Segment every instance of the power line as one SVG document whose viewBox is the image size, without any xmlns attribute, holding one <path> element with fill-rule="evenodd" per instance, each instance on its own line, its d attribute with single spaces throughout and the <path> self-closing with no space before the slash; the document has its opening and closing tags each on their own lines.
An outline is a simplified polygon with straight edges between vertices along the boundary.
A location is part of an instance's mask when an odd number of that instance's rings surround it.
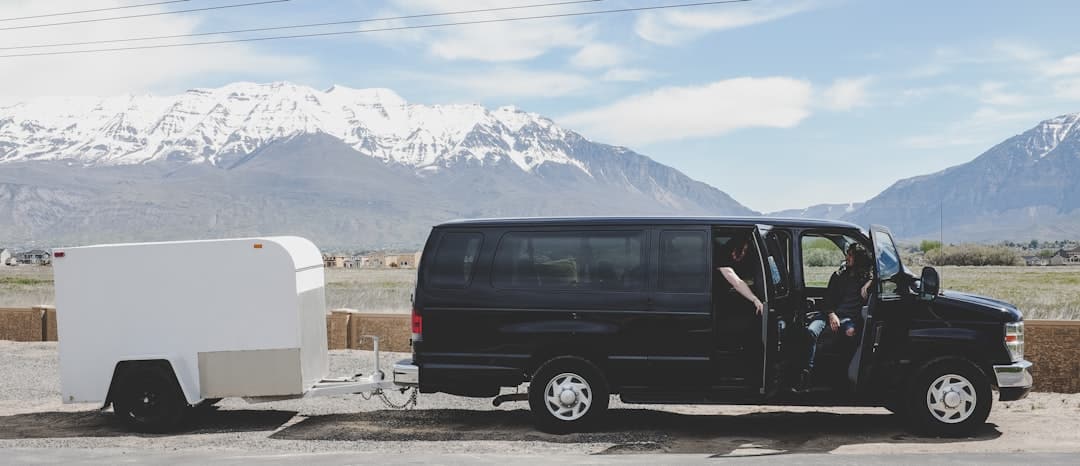
<svg viewBox="0 0 1080 466">
<path fill-rule="evenodd" d="M 559 18 L 655 10 L 670 9 L 748 2 L 753 0 L 719 0 L 713 1 L 675 4 L 591 11 L 506 18 L 428 24 L 345 31 L 250 38 L 171 44 L 136 46 L 51 52 L 41 52 L 0 55 L 0 58 L 61 55 L 169 48 L 276 40 L 303 38 L 336 36 L 363 33 L 438 28 L 471 25 Z"/>
<path fill-rule="evenodd" d="M 38 14 L 30 16 L 24 16 L 0 18 L 0 23 L 7 21 L 18 21 L 18 19 L 31 19 L 40 17 L 61 16 L 69 16 L 74 14 L 93 13 L 116 10 L 123 10 L 135 8 L 141 8 L 141 6 L 150 6 L 162 4 L 186 2 L 192 0 L 169 0 L 150 3 L 146 3 L 132 4 L 120 6 L 109 6 L 109 8 L 102 8 L 91 10 L 70 11 L 62 13 L 54 13 Z"/>
<path fill-rule="evenodd" d="M 436 13 L 419 14 L 390 17 L 370 18 L 354 20 L 269 27 L 224 31 L 157 36 L 91 41 L 0 47 L 0 50 L 9 50 L 43 48 L 67 46 L 94 45 L 98 44 L 132 42 L 205 36 L 269 31 L 276 30 L 321 27 L 329 26 L 410 19 L 478 13 L 568 5 L 575 4 L 600 2 L 605 0 L 574 0 L 568 1 L 522 5 Z"/>
<path fill-rule="evenodd" d="M 30 25 L 8 27 L 0 28 L 0 31 L 26 29 L 46 27 L 66 25 L 107 21 L 136 18 L 168 15 L 194 12 L 235 8 L 268 4 L 287 2 L 291 0 L 264 0 L 255 2 L 189 9 L 132 15 L 103 18 L 70 21 Z"/>
<path fill-rule="evenodd" d="M 109 6 L 109 8 L 102 8 L 91 10 L 70 11 L 62 13 L 54 13 L 38 14 L 30 16 L 24 16 L 0 18 L 0 23 L 7 21 L 18 21 L 18 19 L 31 19 L 40 17 L 61 16 L 69 16 L 74 14 L 93 13 L 116 10 L 124 10 L 134 8 L 140 8 L 140 6 L 150 6 L 162 4 L 186 2 L 192 0 L 169 0 L 150 3 L 143 3 L 118 6 Z"/>
</svg>

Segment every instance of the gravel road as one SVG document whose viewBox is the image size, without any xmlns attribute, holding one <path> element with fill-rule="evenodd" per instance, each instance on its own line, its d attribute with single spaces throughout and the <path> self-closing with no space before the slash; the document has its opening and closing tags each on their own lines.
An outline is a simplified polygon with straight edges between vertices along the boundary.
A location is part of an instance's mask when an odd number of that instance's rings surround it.
<svg viewBox="0 0 1080 466">
<path fill-rule="evenodd" d="M 534 431 L 525 403 L 509 403 L 495 409 L 488 399 L 422 394 L 414 411 L 389 410 L 378 400 L 364 400 L 357 396 L 316 398 L 257 404 L 230 398 L 202 414 L 184 431 L 171 435 L 128 434 L 111 416 L 90 405 L 65 405 L 60 402 L 56 343 L 16 343 L 0 341 L 0 448 L 115 449 L 144 452 L 321 453 L 366 451 L 381 454 L 424 452 L 428 454 L 559 455 L 663 453 L 746 456 L 786 453 L 881 454 L 1031 452 L 1080 452 L 1080 395 L 1037 393 L 1019 402 L 996 403 L 987 425 L 973 438 L 955 439 L 922 438 L 908 434 L 894 417 L 880 408 L 783 408 L 748 406 L 642 406 L 614 402 L 604 427 L 596 432 L 557 436 Z M 370 371 L 370 352 L 331 351 L 331 372 L 334 377 Z M 408 355 L 384 354 L 384 367 Z"/>
</svg>

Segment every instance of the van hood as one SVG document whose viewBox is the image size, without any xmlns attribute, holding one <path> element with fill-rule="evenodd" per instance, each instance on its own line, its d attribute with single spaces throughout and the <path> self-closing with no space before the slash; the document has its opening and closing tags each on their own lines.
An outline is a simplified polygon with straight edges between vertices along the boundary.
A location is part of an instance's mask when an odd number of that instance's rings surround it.
<svg viewBox="0 0 1080 466">
<path fill-rule="evenodd" d="M 998 322 L 1014 322 L 1023 320 L 1021 311 L 1012 304 L 992 298 L 978 295 L 949 290 L 945 290 L 933 301 L 934 311 L 947 313 L 948 318 L 968 320 L 988 320 Z"/>
</svg>

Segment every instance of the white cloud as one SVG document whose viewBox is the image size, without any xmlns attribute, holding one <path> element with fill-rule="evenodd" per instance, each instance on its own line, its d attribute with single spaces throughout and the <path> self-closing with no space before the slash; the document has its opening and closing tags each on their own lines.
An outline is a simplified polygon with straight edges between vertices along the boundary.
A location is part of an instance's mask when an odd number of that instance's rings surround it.
<svg viewBox="0 0 1080 466">
<path fill-rule="evenodd" d="M 978 97 L 981 102 L 988 105 L 1002 105 L 1011 106 L 1023 104 L 1030 99 L 1019 94 L 1004 92 L 1005 84 L 1000 82 L 983 82 L 978 89 Z"/>
<path fill-rule="evenodd" d="M 1017 42 L 1006 40 L 998 40 L 993 44 L 992 51 L 997 55 L 1013 61 L 1028 62 L 1040 60 L 1046 56 L 1046 52 L 1039 48 L 1025 43 Z"/>
<path fill-rule="evenodd" d="M 1063 76 L 1080 74 L 1080 53 L 1076 54 L 1070 55 L 1044 65 L 1043 70 L 1045 75 L 1050 76 Z"/>
<path fill-rule="evenodd" d="M 662 88 L 646 93 L 628 97 L 606 106 L 561 117 L 560 122 L 592 138 L 631 144 L 639 144 L 718 135 L 741 128 L 760 127 L 787 128 L 795 126 L 810 114 L 812 88 L 809 82 L 785 77 L 752 78 L 746 77 L 719 81 L 700 86 Z"/>
<path fill-rule="evenodd" d="M 823 95 L 823 104 L 828 109 L 836 111 L 846 111 L 858 107 L 867 105 L 868 99 L 867 87 L 873 78 L 870 77 L 862 77 L 858 78 L 849 78 L 837 79 L 830 87 L 826 89 Z"/>
<path fill-rule="evenodd" d="M 431 81 L 440 85 L 459 89 L 477 98 L 511 98 L 554 97 L 577 94 L 584 91 L 591 85 L 591 81 L 583 76 L 571 73 L 540 71 L 533 71 L 515 68 L 497 68 L 473 74 L 453 74 L 434 77 L 426 76 L 419 79 Z"/>
<path fill-rule="evenodd" d="M 571 57 L 570 62 L 575 66 L 583 68 L 606 68 L 618 65 L 624 61 L 626 57 L 626 53 L 619 47 L 610 44 L 602 43 L 592 43 L 583 47 L 575 54 Z"/>
<path fill-rule="evenodd" d="M 578 24 L 572 19 L 555 18 L 542 20 L 479 24 L 415 31 L 404 31 L 383 35 L 379 40 L 402 41 L 423 44 L 434 56 L 449 60 L 471 60 L 489 62 L 505 62 L 529 60 L 542 55 L 553 49 L 581 47 L 589 43 L 595 34 L 592 26 Z M 409 14 L 506 7 L 506 2 L 497 0 L 474 0 L 466 3 L 458 0 L 394 0 L 396 12 Z M 454 16 L 445 21 L 471 21 L 509 18 L 542 14 L 564 13 L 582 10 L 579 5 L 564 5 L 535 9 L 497 11 Z"/>
<path fill-rule="evenodd" d="M 1069 79 L 1063 80 L 1054 83 L 1054 96 L 1061 99 L 1074 100 L 1080 100 L 1080 79 Z"/>
<path fill-rule="evenodd" d="M 613 68 L 604 73 L 601 79 L 605 81 L 617 81 L 628 82 L 643 81 L 655 76 L 654 72 L 648 70 L 632 68 Z"/>
<path fill-rule="evenodd" d="M 60 95 L 101 95 L 169 91 L 187 88 L 194 78 L 244 73 L 244 79 L 296 79 L 310 72 L 312 66 L 307 59 L 280 55 L 265 54 L 250 46 L 241 44 L 221 44 L 207 46 L 86 54 L 7 58 L 0 58 L 0 94 L 11 96 Z M 0 42 L 8 46 L 110 39 L 128 37 L 185 34 L 195 32 L 200 20 L 194 15 L 170 15 L 127 20 L 77 24 L 66 26 L 0 31 Z M 4 16 L 12 17 L 75 10 L 85 7 L 85 2 L 74 0 L 43 2 L 16 2 L 5 7 Z M 93 6 L 104 8 L 123 5 L 120 1 L 99 0 Z M 2 54 L 36 51 L 51 51 L 56 49 L 5 50 Z M 164 11 L 164 7 L 145 7 L 140 12 Z M 4 25 L 34 24 L 19 22 Z"/>
<path fill-rule="evenodd" d="M 1020 129 L 1032 126 L 1042 117 L 1038 113 L 1030 111 L 1002 111 L 993 107 L 982 107 L 966 117 L 946 127 L 943 131 L 931 134 L 913 136 L 903 139 L 902 143 L 909 147 L 920 149 L 933 149 L 957 146 L 979 145 L 987 147 L 1001 140 L 1006 136 L 1017 133 Z"/>
<path fill-rule="evenodd" d="M 761 0 L 742 4 L 729 4 L 688 9 L 647 12 L 639 14 L 635 24 L 635 32 L 642 38 L 651 42 L 667 45 L 672 45 L 688 41 L 710 32 L 743 27 L 775 20 L 816 8 L 818 2 L 800 1 L 783 3 L 762 1 Z"/>
</svg>

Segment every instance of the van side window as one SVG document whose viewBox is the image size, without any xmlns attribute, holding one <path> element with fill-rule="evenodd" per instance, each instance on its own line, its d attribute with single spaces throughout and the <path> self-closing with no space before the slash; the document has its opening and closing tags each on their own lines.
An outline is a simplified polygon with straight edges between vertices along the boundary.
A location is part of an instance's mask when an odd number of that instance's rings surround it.
<svg viewBox="0 0 1080 466">
<path fill-rule="evenodd" d="M 807 233 L 802 236 L 801 241 L 804 287 L 823 288 L 827 287 L 830 278 L 845 262 L 846 248 L 857 240 L 847 235 L 824 233 Z"/>
<path fill-rule="evenodd" d="M 612 231 L 608 232 L 514 232 L 504 235 L 496 251 L 492 281 L 495 288 L 564 290 L 571 289 L 623 291 L 640 289 L 643 283 L 643 258 L 642 243 L 643 233 L 639 231 Z"/>
<path fill-rule="evenodd" d="M 482 235 L 478 233 L 445 233 L 442 237 L 433 258 L 433 262 L 428 271 L 428 279 L 431 286 L 435 288 L 464 288 L 470 281 L 474 264 L 479 251 L 482 240 Z"/>
<path fill-rule="evenodd" d="M 660 236 L 661 255 L 660 260 L 660 289 L 669 292 L 706 292 L 708 259 L 706 250 L 707 240 L 705 232 L 693 231 L 663 231 Z"/>
</svg>

